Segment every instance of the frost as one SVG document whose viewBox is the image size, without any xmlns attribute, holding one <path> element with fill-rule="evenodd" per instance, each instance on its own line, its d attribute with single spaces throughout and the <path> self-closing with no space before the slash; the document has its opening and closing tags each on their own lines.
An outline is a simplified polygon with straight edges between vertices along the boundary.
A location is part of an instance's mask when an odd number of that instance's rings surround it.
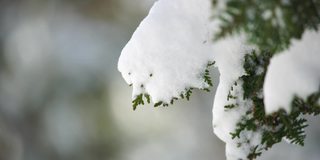
<svg viewBox="0 0 320 160">
<path fill-rule="evenodd" d="M 122 74 L 127 83 L 133 86 L 133 99 L 144 93 L 148 93 L 154 103 L 161 102 L 169 104 L 173 97 L 179 97 L 191 88 L 198 88 L 203 89 L 208 87 L 208 84 L 204 82 L 203 75 L 207 65 L 213 59 L 210 40 L 210 34 L 208 26 L 210 11 L 210 0 L 174 0 L 162 0 L 155 3 L 151 9 L 149 14 L 141 23 L 123 50 L 119 59 L 118 68 Z"/>
<path fill-rule="evenodd" d="M 265 100 L 264 98 L 265 109 L 267 113 L 271 113 L 277 111 L 282 108 L 289 112 L 291 111 L 291 103 L 295 95 L 305 99 L 309 95 L 316 92 L 320 89 L 320 67 L 319 63 L 320 57 L 320 48 L 319 44 L 320 40 L 320 33 L 312 31 L 306 31 L 303 36 L 301 40 L 296 40 L 292 42 L 292 46 L 287 50 L 277 55 L 272 58 L 268 69 L 264 85 L 264 92 Z"/>
</svg>

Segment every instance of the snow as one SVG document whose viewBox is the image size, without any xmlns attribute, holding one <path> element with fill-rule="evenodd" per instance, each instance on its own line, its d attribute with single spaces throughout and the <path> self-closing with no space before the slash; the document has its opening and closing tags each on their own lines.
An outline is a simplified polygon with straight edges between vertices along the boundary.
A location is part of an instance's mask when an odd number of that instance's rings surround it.
<svg viewBox="0 0 320 160">
<path fill-rule="evenodd" d="M 238 37 L 239 38 L 231 37 L 219 41 L 213 44 L 213 54 L 220 73 L 219 85 L 217 89 L 214 101 L 213 110 L 213 124 L 214 132 L 220 139 L 226 143 L 226 155 L 228 160 L 237 159 L 241 158 L 246 160 L 246 157 L 250 151 L 250 146 L 243 145 L 240 147 L 238 147 L 238 142 L 242 142 L 244 139 L 232 139 L 230 133 L 235 131 L 237 123 L 238 123 L 248 110 L 252 102 L 243 100 L 242 82 L 237 80 L 239 77 L 245 74 L 243 67 L 243 58 L 245 54 L 249 52 L 252 48 L 244 45 L 244 38 Z M 232 94 L 238 97 L 236 100 L 227 98 L 232 85 L 233 89 Z M 225 106 L 230 104 L 238 104 L 239 107 L 228 110 L 225 109 Z M 245 135 L 241 137 L 251 137 L 247 139 L 251 139 L 254 137 Z M 237 81 L 238 85 L 233 87 L 233 83 Z"/>
<path fill-rule="evenodd" d="M 243 67 L 243 56 L 253 48 L 243 44 L 245 40 L 243 36 L 229 37 L 212 43 L 211 39 L 213 34 L 209 31 L 218 31 L 218 26 L 219 22 L 212 22 L 209 18 L 211 13 L 209 0 L 178 0 L 174 1 L 168 0 L 162 0 L 155 3 L 151 9 L 149 15 L 142 21 L 140 25 L 134 33 L 131 39 L 124 48 L 119 59 L 118 68 L 127 83 L 133 86 L 132 98 L 142 93 L 148 93 L 151 97 L 153 102 L 163 101 L 169 103 L 172 97 L 177 97 L 188 88 L 204 88 L 208 87 L 201 76 L 209 61 L 215 61 L 220 73 L 220 83 L 216 93 L 213 110 L 213 122 L 215 134 L 222 140 L 227 143 L 226 148 L 226 152 L 227 159 L 245 158 L 250 149 L 250 144 L 247 146 L 237 147 L 238 142 L 244 141 L 243 139 L 235 140 L 231 139 L 230 132 L 234 132 L 237 123 L 246 112 L 251 101 L 243 101 L 227 100 L 229 90 L 234 83 L 241 76 L 245 74 Z M 244 132 L 244 137 L 251 139 L 258 139 L 252 142 L 260 142 L 258 134 Z M 224 107 L 231 103 L 236 103 L 242 106 L 234 110 L 226 111 Z M 240 83 L 235 91 L 237 95 L 242 96 L 242 89 Z"/>
<path fill-rule="evenodd" d="M 274 56 L 271 60 L 267 73 L 264 85 L 264 99 L 265 109 L 267 113 L 271 113 L 277 111 L 282 108 L 289 112 L 291 111 L 291 103 L 295 95 L 305 99 L 309 95 L 320 90 L 320 67 L 319 63 L 320 57 L 320 48 L 319 44 L 320 40 L 320 33 L 312 31 L 306 31 L 303 36 L 301 40 L 294 40 L 291 47 L 287 50 L 279 54 Z"/>
<path fill-rule="evenodd" d="M 132 84 L 133 88 L 133 98 L 142 93 L 148 93 L 154 103 L 161 101 L 168 104 L 173 97 L 180 97 L 180 94 L 185 92 L 189 88 L 207 88 L 208 86 L 201 77 L 209 61 L 213 59 L 210 48 L 211 48 L 208 25 L 210 14 L 210 0 L 174 0 L 162 0 L 155 3 L 151 9 L 149 14 L 141 23 L 133 35 L 131 39 L 124 48 L 119 59 L 118 68 L 124 78 L 128 84 Z"/>
<path fill-rule="evenodd" d="M 226 156 L 228 160 L 239 159 L 247 159 L 247 155 L 252 151 L 253 147 L 259 145 L 262 150 L 261 141 L 262 131 L 258 130 L 254 132 L 245 130 L 241 134 L 240 138 L 232 139 L 230 133 L 235 131 L 238 122 L 244 120 L 247 111 L 251 109 L 252 105 L 252 101 L 243 98 L 242 81 L 238 78 L 245 74 L 243 67 L 244 55 L 252 50 L 257 48 L 251 46 L 247 46 L 244 35 L 236 35 L 232 37 L 227 37 L 218 41 L 212 42 L 212 36 L 214 31 L 219 31 L 219 22 L 210 20 L 210 13 L 215 12 L 210 9 L 210 0 L 160 0 L 154 4 L 150 11 L 149 15 L 144 19 L 122 51 L 118 64 L 118 68 L 127 83 L 133 86 L 132 98 L 144 93 L 148 93 L 154 103 L 161 101 L 168 104 L 173 97 L 178 97 L 189 88 L 208 88 L 202 77 L 204 71 L 209 62 L 215 61 L 220 73 L 220 82 L 215 95 L 213 110 L 213 128 L 214 132 L 220 139 L 226 143 Z M 320 69 L 318 63 L 319 59 L 318 46 L 320 35 L 312 32 L 307 32 L 304 36 L 301 42 L 295 41 L 292 48 L 284 53 L 278 55 L 272 59 L 264 86 L 266 110 L 269 113 L 278 110 L 280 106 L 285 106 L 288 112 L 293 95 L 298 93 L 303 97 L 319 89 Z M 224 107 L 231 104 L 236 104 L 238 107 L 229 110 Z M 231 94 L 236 96 L 236 99 L 228 99 L 228 94 L 233 86 Z M 263 68 L 258 68 L 257 73 L 263 72 Z M 308 48 L 308 52 L 304 53 L 306 47 Z"/>
</svg>

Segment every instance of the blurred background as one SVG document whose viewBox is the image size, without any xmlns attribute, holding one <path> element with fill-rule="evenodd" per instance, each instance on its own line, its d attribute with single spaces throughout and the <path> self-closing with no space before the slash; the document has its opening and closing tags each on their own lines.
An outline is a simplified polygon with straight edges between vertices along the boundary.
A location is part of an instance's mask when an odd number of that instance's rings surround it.
<svg viewBox="0 0 320 160">
<path fill-rule="evenodd" d="M 191 102 L 179 101 L 173 106 L 162 108 L 154 108 L 148 105 L 138 107 L 136 111 L 131 110 L 131 88 L 125 83 L 117 69 L 117 62 L 122 48 L 130 38 L 138 24 L 147 14 L 154 0 L 0 0 L 0 160 L 151 160 L 224 160 L 224 145 L 212 132 L 212 116 L 211 112 L 215 88 L 209 93 L 197 91 L 191 98 Z M 277 145 L 263 155 L 260 159 L 285 159 L 298 160 L 305 159 L 318 160 L 320 156 L 320 118 L 313 118 L 307 131 L 306 146 L 302 147 L 282 143 Z M 217 85 L 219 75 L 216 69 L 212 69 L 212 75 Z"/>
</svg>

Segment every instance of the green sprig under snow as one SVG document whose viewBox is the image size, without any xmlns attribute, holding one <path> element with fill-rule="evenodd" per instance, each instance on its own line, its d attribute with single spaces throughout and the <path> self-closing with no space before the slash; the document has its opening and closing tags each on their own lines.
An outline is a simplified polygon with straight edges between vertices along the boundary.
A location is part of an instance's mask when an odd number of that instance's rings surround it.
<svg viewBox="0 0 320 160">
<path fill-rule="evenodd" d="M 295 97 L 292 102 L 292 113 L 286 113 L 283 109 L 270 115 L 266 115 L 263 102 L 262 89 L 267 67 L 272 54 L 267 51 L 262 51 L 258 54 L 255 50 L 245 56 L 244 68 L 247 74 L 241 77 L 237 80 L 242 82 L 243 95 L 238 97 L 243 97 L 243 100 L 248 101 L 252 101 L 252 106 L 250 106 L 246 113 L 238 124 L 234 132 L 230 133 L 233 139 L 242 139 L 243 133 L 250 131 L 258 134 L 262 133 L 261 144 L 251 146 L 250 152 L 247 156 L 248 159 L 255 159 L 256 157 L 261 155 L 263 150 L 266 150 L 275 144 L 281 142 L 284 137 L 293 144 L 297 144 L 303 146 L 304 144 L 305 135 L 304 128 L 308 126 L 306 123 L 308 121 L 300 116 L 305 115 L 318 115 L 320 112 L 319 100 L 320 94 L 320 90 L 316 93 L 312 94 L 305 100 L 298 97 Z M 224 106 L 227 111 L 239 107 L 249 107 L 247 106 L 239 106 L 239 104 L 231 104 Z M 241 147 L 242 143 L 246 143 L 250 145 L 248 141 L 240 141 L 237 147 Z M 236 98 L 236 96 L 229 94 L 228 97 Z M 257 72 L 257 70 L 262 70 L 262 72 Z"/>
<path fill-rule="evenodd" d="M 212 66 L 214 66 L 215 62 L 210 62 L 212 61 L 208 62 L 206 67 L 202 75 L 203 80 L 209 87 L 205 88 L 202 88 L 202 90 L 209 92 L 211 90 L 208 88 L 213 86 L 213 83 L 210 74 L 209 68 Z M 151 103 L 150 95 L 146 93 L 142 93 L 138 95 L 137 95 L 132 102 L 133 110 L 136 110 L 137 106 L 140 105 L 144 105 L 144 97 L 146 98 L 147 102 L 147 103 Z M 186 99 L 189 101 L 192 94 L 192 90 L 195 88 L 189 87 L 191 88 L 186 88 L 184 92 L 180 94 L 180 97 L 172 97 L 171 101 L 170 99 L 170 104 L 173 105 L 175 100 L 182 99 Z M 169 104 L 162 101 L 161 101 L 154 103 L 154 107 L 158 107 L 161 106 L 165 107 L 169 106 Z M 148 76 L 152 77 L 153 75 L 152 73 Z M 143 85 L 140 86 L 143 87 Z"/>
</svg>

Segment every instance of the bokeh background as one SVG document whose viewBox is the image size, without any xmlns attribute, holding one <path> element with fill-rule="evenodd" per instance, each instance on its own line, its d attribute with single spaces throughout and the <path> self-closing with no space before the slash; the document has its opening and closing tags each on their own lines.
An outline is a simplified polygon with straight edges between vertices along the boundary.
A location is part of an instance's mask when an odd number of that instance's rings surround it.
<svg viewBox="0 0 320 160">
<path fill-rule="evenodd" d="M 173 160 L 224 160 L 224 144 L 213 134 L 211 124 L 212 116 L 211 112 L 215 88 L 209 93 L 196 91 L 191 98 L 190 102 L 180 101 L 173 106 L 162 108 L 154 108 L 148 105 L 138 107 L 136 111 L 131 110 L 131 88 L 125 83 L 117 69 L 117 61 L 122 48 L 130 38 L 138 24 L 147 14 L 154 0 L 0 0 L 0 160 Z M 282 143 L 277 145 L 263 155 L 260 159 L 320 160 L 320 118 L 312 118 L 307 133 L 306 146 L 302 147 Z M 219 75 L 217 69 L 212 69 L 212 75 L 216 87 Z"/>
</svg>

